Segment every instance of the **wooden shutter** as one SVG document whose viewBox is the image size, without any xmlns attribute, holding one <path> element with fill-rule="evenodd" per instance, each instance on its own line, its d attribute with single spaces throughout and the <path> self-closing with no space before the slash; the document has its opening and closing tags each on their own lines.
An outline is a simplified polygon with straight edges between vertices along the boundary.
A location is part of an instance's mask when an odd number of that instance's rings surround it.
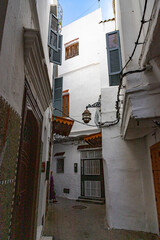
<svg viewBox="0 0 160 240">
<path fill-rule="evenodd" d="M 120 46 L 119 31 L 115 31 L 106 34 L 106 40 L 107 50 L 108 62 L 109 78 L 109 82 L 110 86 L 114 86 L 119 85 L 120 79 L 120 74 L 122 67 L 121 55 Z"/>
<path fill-rule="evenodd" d="M 59 27 L 57 26 L 59 26 L 58 22 L 59 24 L 58 18 L 52 13 L 50 14 L 49 27 L 48 41 L 48 45 L 51 49 L 55 49 L 53 50 L 58 51 L 58 37 Z"/>
<path fill-rule="evenodd" d="M 65 95 L 63 95 L 63 117 L 69 116 L 69 94 Z"/>
<path fill-rule="evenodd" d="M 62 117 L 60 116 L 62 116 L 62 112 L 59 112 L 62 111 L 62 91 L 63 81 L 63 77 L 60 78 L 56 78 L 55 80 L 54 95 L 54 100 L 53 104 L 54 108 L 55 108 L 59 109 L 61 111 L 56 110 L 55 109 L 53 114 L 56 116 Z"/>
<path fill-rule="evenodd" d="M 58 36 L 58 50 L 56 51 L 55 49 L 51 48 L 50 49 L 50 62 L 54 63 L 58 65 L 61 65 L 62 61 L 62 43 L 63 37 L 60 33 Z"/>
</svg>

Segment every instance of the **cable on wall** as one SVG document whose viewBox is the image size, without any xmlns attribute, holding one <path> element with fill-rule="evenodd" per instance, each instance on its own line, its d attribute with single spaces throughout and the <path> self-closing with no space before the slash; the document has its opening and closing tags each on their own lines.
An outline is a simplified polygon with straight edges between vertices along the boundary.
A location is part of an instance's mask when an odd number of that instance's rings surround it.
<svg viewBox="0 0 160 240">
<path fill-rule="evenodd" d="M 121 73 L 122 75 L 123 71 L 132 59 L 136 50 L 137 46 L 141 44 L 145 44 L 143 43 L 139 43 L 139 41 L 142 31 L 143 25 L 148 22 L 152 20 L 151 19 L 147 21 L 145 20 L 145 16 L 147 5 L 148 0 L 145 0 L 144 11 L 143 9 L 143 14 L 141 22 L 141 24 L 139 32 L 137 39 L 135 43 L 135 46 L 131 55 L 129 58 L 129 59 L 126 63 L 122 69 Z"/>
<path fill-rule="evenodd" d="M 56 110 L 62 113 L 67 117 L 76 122 L 81 124 L 93 127 L 100 127 L 100 128 L 104 127 L 108 127 L 112 126 L 117 125 L 120 119 L 120 108 L 119 104 L 120 100 L 120 92 L 122 84 L 123 78 L 128 75 L 136 73 L 138 73 L 142 72 L 146 70 L 146 67 L 142 69 L 138 69 L 133 71 L 130 71 L 123 73 L 124 68 L 125 69 L 132 59 L 135 53 L 136 49 L 138 45 L 142 44 L 144 44 L 139 42 L 139 41 L 142 31 L 143 25 L 148 22 L 152 20 L 151 19 L 147 21 L 145 20 L 145 16 L 147 5 L 148 0 L 145 0 L 145 2 L 141 24 L 138 36 L 136 41 L 135 44 L 134 48 L 131 55 L 126 63 L 122 69 L 120 73 L 120 83 L 118 88 L 116 104 L 115 106 L 116 110 L 116 120 L 112 121 L 106 121 L 102 123 L 98 124 L 100 125 L 95 125 L 87 124 L 75 119 L 68 116 L 62 111 L 60 109 L 54 108 Z"/>
<path fill-rule="evenodd" d="M 123 78 L 128 75 L 131 74 L 132 74 L 145 71 L 146 69 L 146 68 L 134 70 L 135 71 L 130 71 L 123 73 L 123 71 L 127 66 L 133 58 L 134 55 L 136 50 L 137 46 L 141 44 L 145 44 L 144 43 L 140 43 L 139 41 L 142 31 L 143 25 L 148 22 L 152 20 L 151 19 L 147 21 L 146 22 L 145 17 L 147 5 L 148 0 L 145 0 L 144 8 L 143 12 L 142 21 L 141 19 L 141 24 L 137 39 L 135 43 L 135 45 L 131 55 L 126 63 L 122 69 L 120 73 L 120 83 L 118 88 L 116 104 L 115 106 L 116 110 L 116 120 L 114 121 L 110 124 L 105 127 L 109 127 L 115 125 L 119 122 L 120 118 L 120 105 L 119 107 L 120 99 L 120 92 L 122 84 Z"/>
<path fill-rule="evenodd" d="M 57 108 L 53 108 L 53 110 L 56 110 L 62 113 L 64 114 L 62 115 L 64 115 L 70 119 L 74 121 L 83 125 L 94 127 L 97 127 L 97 125 L 88 124 L 75 119 L 71 117 L 70 117 L 61 110 Z"/>
</svg>

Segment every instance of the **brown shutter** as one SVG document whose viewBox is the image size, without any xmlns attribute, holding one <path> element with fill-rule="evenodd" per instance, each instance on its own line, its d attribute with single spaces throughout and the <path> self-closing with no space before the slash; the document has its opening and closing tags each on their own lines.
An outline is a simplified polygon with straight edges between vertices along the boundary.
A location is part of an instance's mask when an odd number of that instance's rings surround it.
<svg viewBox="0 0 160 240">
<path fill-rule="evenodd" d="M 65 95 L 63 97 L 63 117 L 69 116 L 69 94 Z"/>
</svg>

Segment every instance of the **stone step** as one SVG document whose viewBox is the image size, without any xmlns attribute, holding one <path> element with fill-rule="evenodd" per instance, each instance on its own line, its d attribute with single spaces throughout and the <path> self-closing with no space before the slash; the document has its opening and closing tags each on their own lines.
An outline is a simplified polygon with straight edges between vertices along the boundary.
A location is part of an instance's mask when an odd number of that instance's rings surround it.
<svg viewBox="0 0 160 240">
<path fill-rule="evenodd" d="M 103 198 L 98 198 L 84 197 L 79 197 L 76 201 L 80 202 L 84 202 L 96 204 L 101 204 L 101 205 L 105 204 L 105 199 Z"/>
</svg>

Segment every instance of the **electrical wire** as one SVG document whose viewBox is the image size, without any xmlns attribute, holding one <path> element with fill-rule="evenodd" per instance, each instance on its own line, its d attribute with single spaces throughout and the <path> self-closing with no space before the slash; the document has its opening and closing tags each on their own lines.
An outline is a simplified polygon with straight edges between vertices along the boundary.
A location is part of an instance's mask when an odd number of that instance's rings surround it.
<svg viewBox="0 0 160 240">
<path fill-rule="evenodd" d="M 139 45 L 144 43 L 139 43 L 139 41 L 141 34 L 143 26 L 147 21 L 145 21 L 145 16 L 147 5 L 148 0 L 145 0 L 145 2 L 141 24 L 139 32 L 137 39 L 135 43 L 135 46 L 129 59 L 126 63 L 122 69 L 120 73 L 120 83 L 118 88 L 117 97 L 116 105 L 115 107 L 117 111 L 116 112 L 116 120 L 112 121 L 106 121 L 103 123 L 98 124 L 100 125 L 93 125 L 84 123 L 68 116 L 62 111 L 56 108 L 53 108 L 58 111 L 59 111 L 65 115 L 65 116 L 78 123 L 89 126 L 94 127 L 108 127 L 112 126 L 117 125 L 120 119 L 120 109 L 119 104 L 120 100 L 119 95 L 120 97 L 120 92 L 122 84 L 122 81 L 124 77 L 131 74 L 138 73 L 142 72 L 146 70 L 146 68 L 134 70 L 135 71 L 130 71 L 123 73 L 124 68 L 125 69 L 132 59 L 135 53 L 138 44 Z M 86 10 L 87 12 L 92 6 Z M 81 17 L 80 15 L 78 18 Z M 95 4 L 94 2 L 93 6 Z M 150 18 L 149 22 L 151 20 Z M 82 14 L 83 15 L 85 12 Z"/>
<path fill-rule="evenodd" d="M 85 125 L 93 127 L 97 127 L 97 125 L 88 124 L 75 119 L 71 117 L 70 117 L 61 110 L 57 108 L 54 108 L 54 110 L 56 110 L 62 113 L 64 114 L 62 115 L 64 115 L 70 119 L 74 121 L 83 125 Z"/>
<path fill-rule="evenodd" d="M 121 73 L 123 73 L 123 71 L 132 59 L 137 47 L 137 45 L 142 44 L 144 43 L 139 43 L 139 41 L 141 34 L 143 26 L 146 22 L 147 22 L 149 21 L 145 21 L 145 16 L 147 5 L 148 0 L 145 0 L 144 11 L 143 9 L 143 14 L 141 22 L 141 24 L 139 32 L 137 39 L 135 43 L 135 46 L 131 55 L 129 58 L 129 59 L 126 63 L 122 69 Z"/>
<path fill-rule="evenodd" d="M 122 76 L 124 77 L 131 74 L 135 73 L 139 73 L 145 71 L 146 69 L 146 67 L 142 68 L 144 69 L 140 69 L 132 71 L 125 72 Z"/>
<path fill-rule="evenodd" d="M 146 22 L 147 22 L 149 21 L 145 21 L 145 16 L 147 5 L 148 0 L 145 0 L 144 8 L 143 12 L 142 21 L 141 19 L 141 24 L 139 32 L 137 39 L 135 43 L 135 46 L 130 57 L 129 58 L 129 59 L 126 63 L 122 69 L 120 73 L 120 83 L 118 89 L 117 96 L 116 105 L 115 107 L 117 111 L 116 112 L 116 120 L 112 122 L 112 123 L 108 125 L 108 127 L 118 124 L 118 123 L 120 120 L 120 108 L 119 104 L 120 100 L 120 92 L 122 84 L 123 78 L 128 75 L 131 74 L 132 74 L 145 71 L 147 69 L 145 68 L 132 71 L 130 71 L 123 73 L 124 68 L 125 69 L 132 59 L 136 50 L 137 46 L 138 45 L 142 43 L 139 43 L 139 41 L 141 34 L 143 26 Z M 149 22 L 151 20 L 150 18 Z"/>
</svg>

